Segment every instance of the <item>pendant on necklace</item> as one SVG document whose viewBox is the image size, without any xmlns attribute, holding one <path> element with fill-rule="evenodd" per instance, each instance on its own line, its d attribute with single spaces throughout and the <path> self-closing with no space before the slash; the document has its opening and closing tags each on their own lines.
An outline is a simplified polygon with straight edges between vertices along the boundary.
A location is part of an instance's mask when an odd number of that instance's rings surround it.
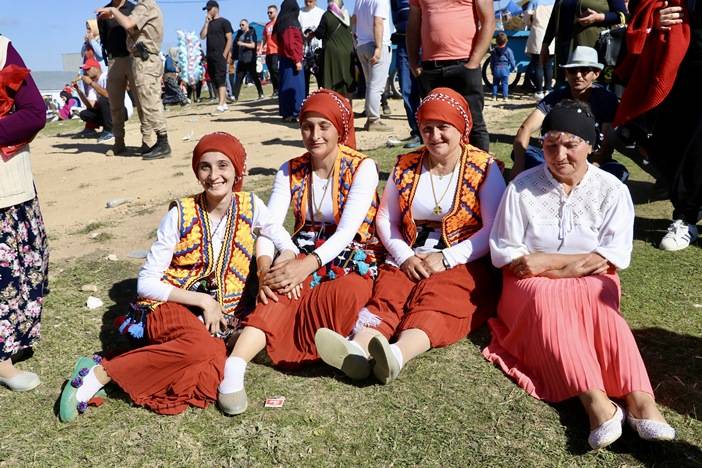
<svg viewBox="0 0 702 468">
<path fill-rule="evenodd" d="M 318 209 L 318 210 L 315 211 L 315 215 L 314 216 L 316 220 L 321 220 L 323 216 L 323 215 L 322 211 Z"/>
<path fill-rule="evenodd" d="M 436 204 L 433 210 L 433 213 L 437 215 L 441 215 L 443 211 L 441 207 L 437 204 L 437 206 Z"/>
</svg>

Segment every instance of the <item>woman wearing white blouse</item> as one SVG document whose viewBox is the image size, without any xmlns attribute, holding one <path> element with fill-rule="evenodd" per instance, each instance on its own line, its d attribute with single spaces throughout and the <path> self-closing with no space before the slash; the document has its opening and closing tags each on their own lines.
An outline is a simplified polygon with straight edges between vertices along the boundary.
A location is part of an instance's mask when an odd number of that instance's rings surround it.
<svg viewBox="0 0 702 468">
<path fill-rule="evenodd" d="M 273 364 L 290 368 L 319 359 L 313 337 L 319 327 L 329 327 L 343 334 L 350 333 L 356 320 L 358 309 L 369 300 L 377 270 L 372 245 L 374 241 L 374 219 L 378 204 L 376 191 L 378 176 L 375 162 L 355 150 L 352 107 L 346 99 L 333 91 L 322 89 L 314 93 L 304 102 L 301 112 L 301 134 L 307 153 L 285 163 L 278 172 L 269 203 L 269 208 L 275 220 L 282 222 L 291 206 L 295 217 L 293 238 L 302 254 L 295 258 L 283 253 L 273 263 L 259 264 L 259 306 L 245 319 L 245 327 L 232 352 L 238 376 L 232 397 L 227 404 L 227 414 L 239 414 L 246 410 L 247 398 L 244 386 L 244 376 L 247 363 L 265 348 Z M 269 259 L 274 257 L 275 250 L 270 242 L 262 238 L 257 243 L 257 253 Z"/>
<path fill-rule="evenodd" d="M 241 191 L 246 153 L 239 141 L 229 133 L 217 132 L 203 136 L 193 151 L 192 167 L 203 189 L 202 193 L 176 200 L 161 222 L 156 239 L 139 274 L 137 299 L 130 312 L 116 322 L 120 332 L 138 340 L 142 346 L 110 359 L 80 357 L 61 395 L 59 416 L 62 422 L 70 422 L 87 409 L 88 404 L 104 385 L 113 381 L 126 392 L 134 403 L 161 414 L 179 414 L 191 406 L 204 408 L 217 398 L 222 406 L 231 383 L 231 369 L 223 339 L 236 329 L 241 316 L 248 311 L 245 298 L 252 283 L 248 279 L 254 251 L 254 240 L 257 235 L 268 236 L 277 248 L 294 256 L 298 251 L 281 223 L 274 222 L 263 202 L 254 193 Z M 257 258 L 259 264 L 269 264 L 271 259 Z"/>
<path fill-rule="evenodd" d="M 494 339 L 482 354 L 501 368 L 532 396 L 546 401 L 557 402 L 578 396 L 588 414 L 591 432 L 588 441 L 595 450 L 609 445 L 621 435 L 624 411 L 609 398 L 622 399 L 631 426 L 646 440 L 668 440 L 674 438 L 675 432 L 665 421 L 655 404 L 651 384 L 633 336 L 620 311 L 620 285 L 616 270 L 629 266 L 632 247 L 634 210 L 627 187 L 611 175 L 586 162 L 596 136 L 595 123 L 586 105 L 566 100 L 550 112 L 543 124 L 545 164 L 520 174 L 507 188 L 490 235 L 490 247 L 493 264 L 503 270 L 503 289 L 496 318 L 488 322 Z"/>
<path fill-rule="evenodd" d="M 422 101 L 417 116 L 425 147 L 399 157 L 386 186 L 376 220 L 378 234 L 389 255 L 374 287 L 373 298 L 360 310 L 353 340 L 330 329 L 320 329 L 315 338 L 321 358 L 328 364 L 341 370 L 352 379 L 365 379 L 369 374 L 373 357 L 373 374 L 384 385 L 395 379 L 408 361 L 433 347 L 447 346 L 459 340 L 482 324 L 495 307 L 498 291 L 488 263 L 481 260 L 489 251 L 488 240 L 494 217 L 505 186 L 499 167 L 488 154 L 466 143 L 472 124 L 467 103 L 462 96 L 449 88 L 436 88 Z"/>
</svg>

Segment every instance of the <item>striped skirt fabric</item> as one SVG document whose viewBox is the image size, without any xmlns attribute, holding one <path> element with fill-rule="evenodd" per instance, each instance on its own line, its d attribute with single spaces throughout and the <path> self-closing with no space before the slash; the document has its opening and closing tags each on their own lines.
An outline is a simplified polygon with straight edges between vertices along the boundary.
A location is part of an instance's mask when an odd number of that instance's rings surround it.
<svg viewBox="0 0 702 468">
<path fill-rule="evenodd" d="M 498 366 L 531 396 L 551 402 L 558 402 L 578 395 L 588 390 L 601 390 L 613 398 L 622 397 L 636 390 L 654 394 L 642 359 L 630 328 L 620 313 L 620 283 L 617 274 L 609 274 L 577 278 L 553 279 L 538 277 L 521 280 L 505 271 L 502 294 L 498 307 L 497 317 L 488 321 L 493 340 L 483 351 L 484 357 Z"/>
</svg>

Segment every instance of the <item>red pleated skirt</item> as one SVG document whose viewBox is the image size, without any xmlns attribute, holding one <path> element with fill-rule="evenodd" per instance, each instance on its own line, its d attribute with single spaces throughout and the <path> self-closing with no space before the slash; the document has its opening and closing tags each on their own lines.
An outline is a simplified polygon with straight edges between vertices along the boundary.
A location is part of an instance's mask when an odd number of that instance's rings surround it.
<svg viewBox="0 0 702 468">
<path fill-rule="evenodd" d="M 630 328 L 620 313 L 620 283 L 617 273 L 577 278 L 555 279 L 537 277 L 520 280 L 508 272 L 504 272 L 503 291 L 498 307 L 497 317 L 488 321 L 493 341 L 482 351 L 485 357 L 497 365 L 531 396 L 551 402 L 558 402 L 578 395 L 586 391 L 600 389 L 613 398 L 622 397 L 636 390 L 654 394 L 642 359 Z"/>
<path fill-rule="evenodd" d="M 146 323 L 148 345 L 128 352 L 109 360 L 103 360 L 102 364 L 110 378 L 125 391 L 136 405 L 143 406 L 159 414 L 170 415 L 182 413 L 190 406 L 205 408 L 217 398 L 217 389 L 223 377 L 224 365 L 227 356 L 224 341 L 210 335 L 203 324 L 192 312 L 182 305 L 166 301 L 150 313 Z"/>
<path fill-rule="evenodd" d="M 270 301 L 267 305 L 259 304 L 253 312 L 244 319 L 244 325 L 258 328 L 266 334 L 266 350 L 273 364 L 283 367 L 294 368 L 306 363 L 319 360 L 314 339 L 315 333 L 321 328 L 329 328 L 344 336 L 349 335 L 357 319 L 359 311 L 371 297 L 373 281 L 369 278 L 364 278 L 354 272 L 330 281 L 323 282 L 313 288 L 309 287 L 310 277 L 303 282 L 302 298 L 298 300 L 292 300 L 280 294 L 278 303 Z"/>
<path fill-rule="evenodd" d="M 368 311 L 380 318 L 380 324 L 374 327 L 389 339 L 406 329 L 420 329 L 425 332 L 434 348 L 450 345 L 465 337 L 480 326 L 495 312 L 499 291 L 499 278 L 494 275 L 485 260 L 479 260 L 463 265 L 459 265 L 446 271 L 434 274 L 418 282 L 411 280 L 399 269 L 389 265 L 383 265 L 374 286 L 373 297 L 366 306 Z"/>
</svg>

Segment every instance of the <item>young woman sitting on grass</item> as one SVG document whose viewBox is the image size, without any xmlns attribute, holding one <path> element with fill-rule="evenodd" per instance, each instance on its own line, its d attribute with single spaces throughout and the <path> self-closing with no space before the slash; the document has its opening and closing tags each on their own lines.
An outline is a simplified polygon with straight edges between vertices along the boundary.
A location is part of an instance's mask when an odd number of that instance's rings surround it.
<svg viewBox="0 0 702 468">
<path fill-rule="evenodd" d="M 61 395 L 59 416 L 62 422 L 72 421 L 87 409 L 88 403 L 106 383 L 114 382 L 124 390 L 135 404 L 146 407 L 159 414 L 179 414 L 190 406 L 204 408 L 218 397 L 221 405 L 231 390 L 230 367 L 223 338 L 236 327 L 245 308 L 242 299 L 246 292 L 256 235 L 267 236 L 279 251 L 294 256 L 298 251 L 281 224 L 273 222 L 266 206 L 254 193 L 241 191 L 245 169 L 245 150 L 238 140 L 230 134 L 218 132 L 203 136 L 193 151 L 192 168 L 203 189 L 202 193 L 176 200 L 162 220 L 157 235 L 138 278 L 138 298 L 129 315 L 118 322 L 120 331 L 143 341 L 144 346 L 110 359 L 80 357 Z"/>
<path fill-rule="evenodd" d="M 503 289 L 496 318 L 488 321 L 493 339 L 482 355 L 496 364 L 532 396 L 552 403 L 578 396 L 588 414 L 591 431 L 587 442 L 595 449 L 605 447 L 621 437 L 625 411 L 610 399 L 623 401 L 629 425 L 645 440 L 671 440 L 676 435 L 656 407 L 649 378 L 632 333 L 620 312 L 620 283 L 616 270 L 629 266 L 633 236 L 634 209 L 628 188 L 612 175 L 588 163 L 587 158 L 597 137 L 596 124 L 586 105 L 568 100 L 558 105 L 546 116 L 542 128 L 545 164 L 523 172 L 510 183 L 501 203 L 490 238 L 492 263 L 503 271 Z"/>
<path fill-rule="evenodd" d="M 351 379 L 365 379 L 371 370 L 381 383 L 386 384 L 397 378 L 401 370 L 410 360 L 432 348 L 447 346 L 456 342 L 484 323 L 495 308 L 499 292 L 487 258 L 489 234 L 505 185 L 499 166 L 488 153 L 467 144 L 472 125 L 468 104 L 462 96 L 449 88 L 436 88 L 422 102 L 416 115 L 424 146 L 417 151 L 399 156 L 385 189 L 376 220 L 378 234 L 389 255 L 374 286 L 372 298 L 360 310 L 353 340 L 346 338 L 347 334 L 324 328 L 316 333 L 317 350 L 326 363 L 345 372 Z"/>
</svg>

